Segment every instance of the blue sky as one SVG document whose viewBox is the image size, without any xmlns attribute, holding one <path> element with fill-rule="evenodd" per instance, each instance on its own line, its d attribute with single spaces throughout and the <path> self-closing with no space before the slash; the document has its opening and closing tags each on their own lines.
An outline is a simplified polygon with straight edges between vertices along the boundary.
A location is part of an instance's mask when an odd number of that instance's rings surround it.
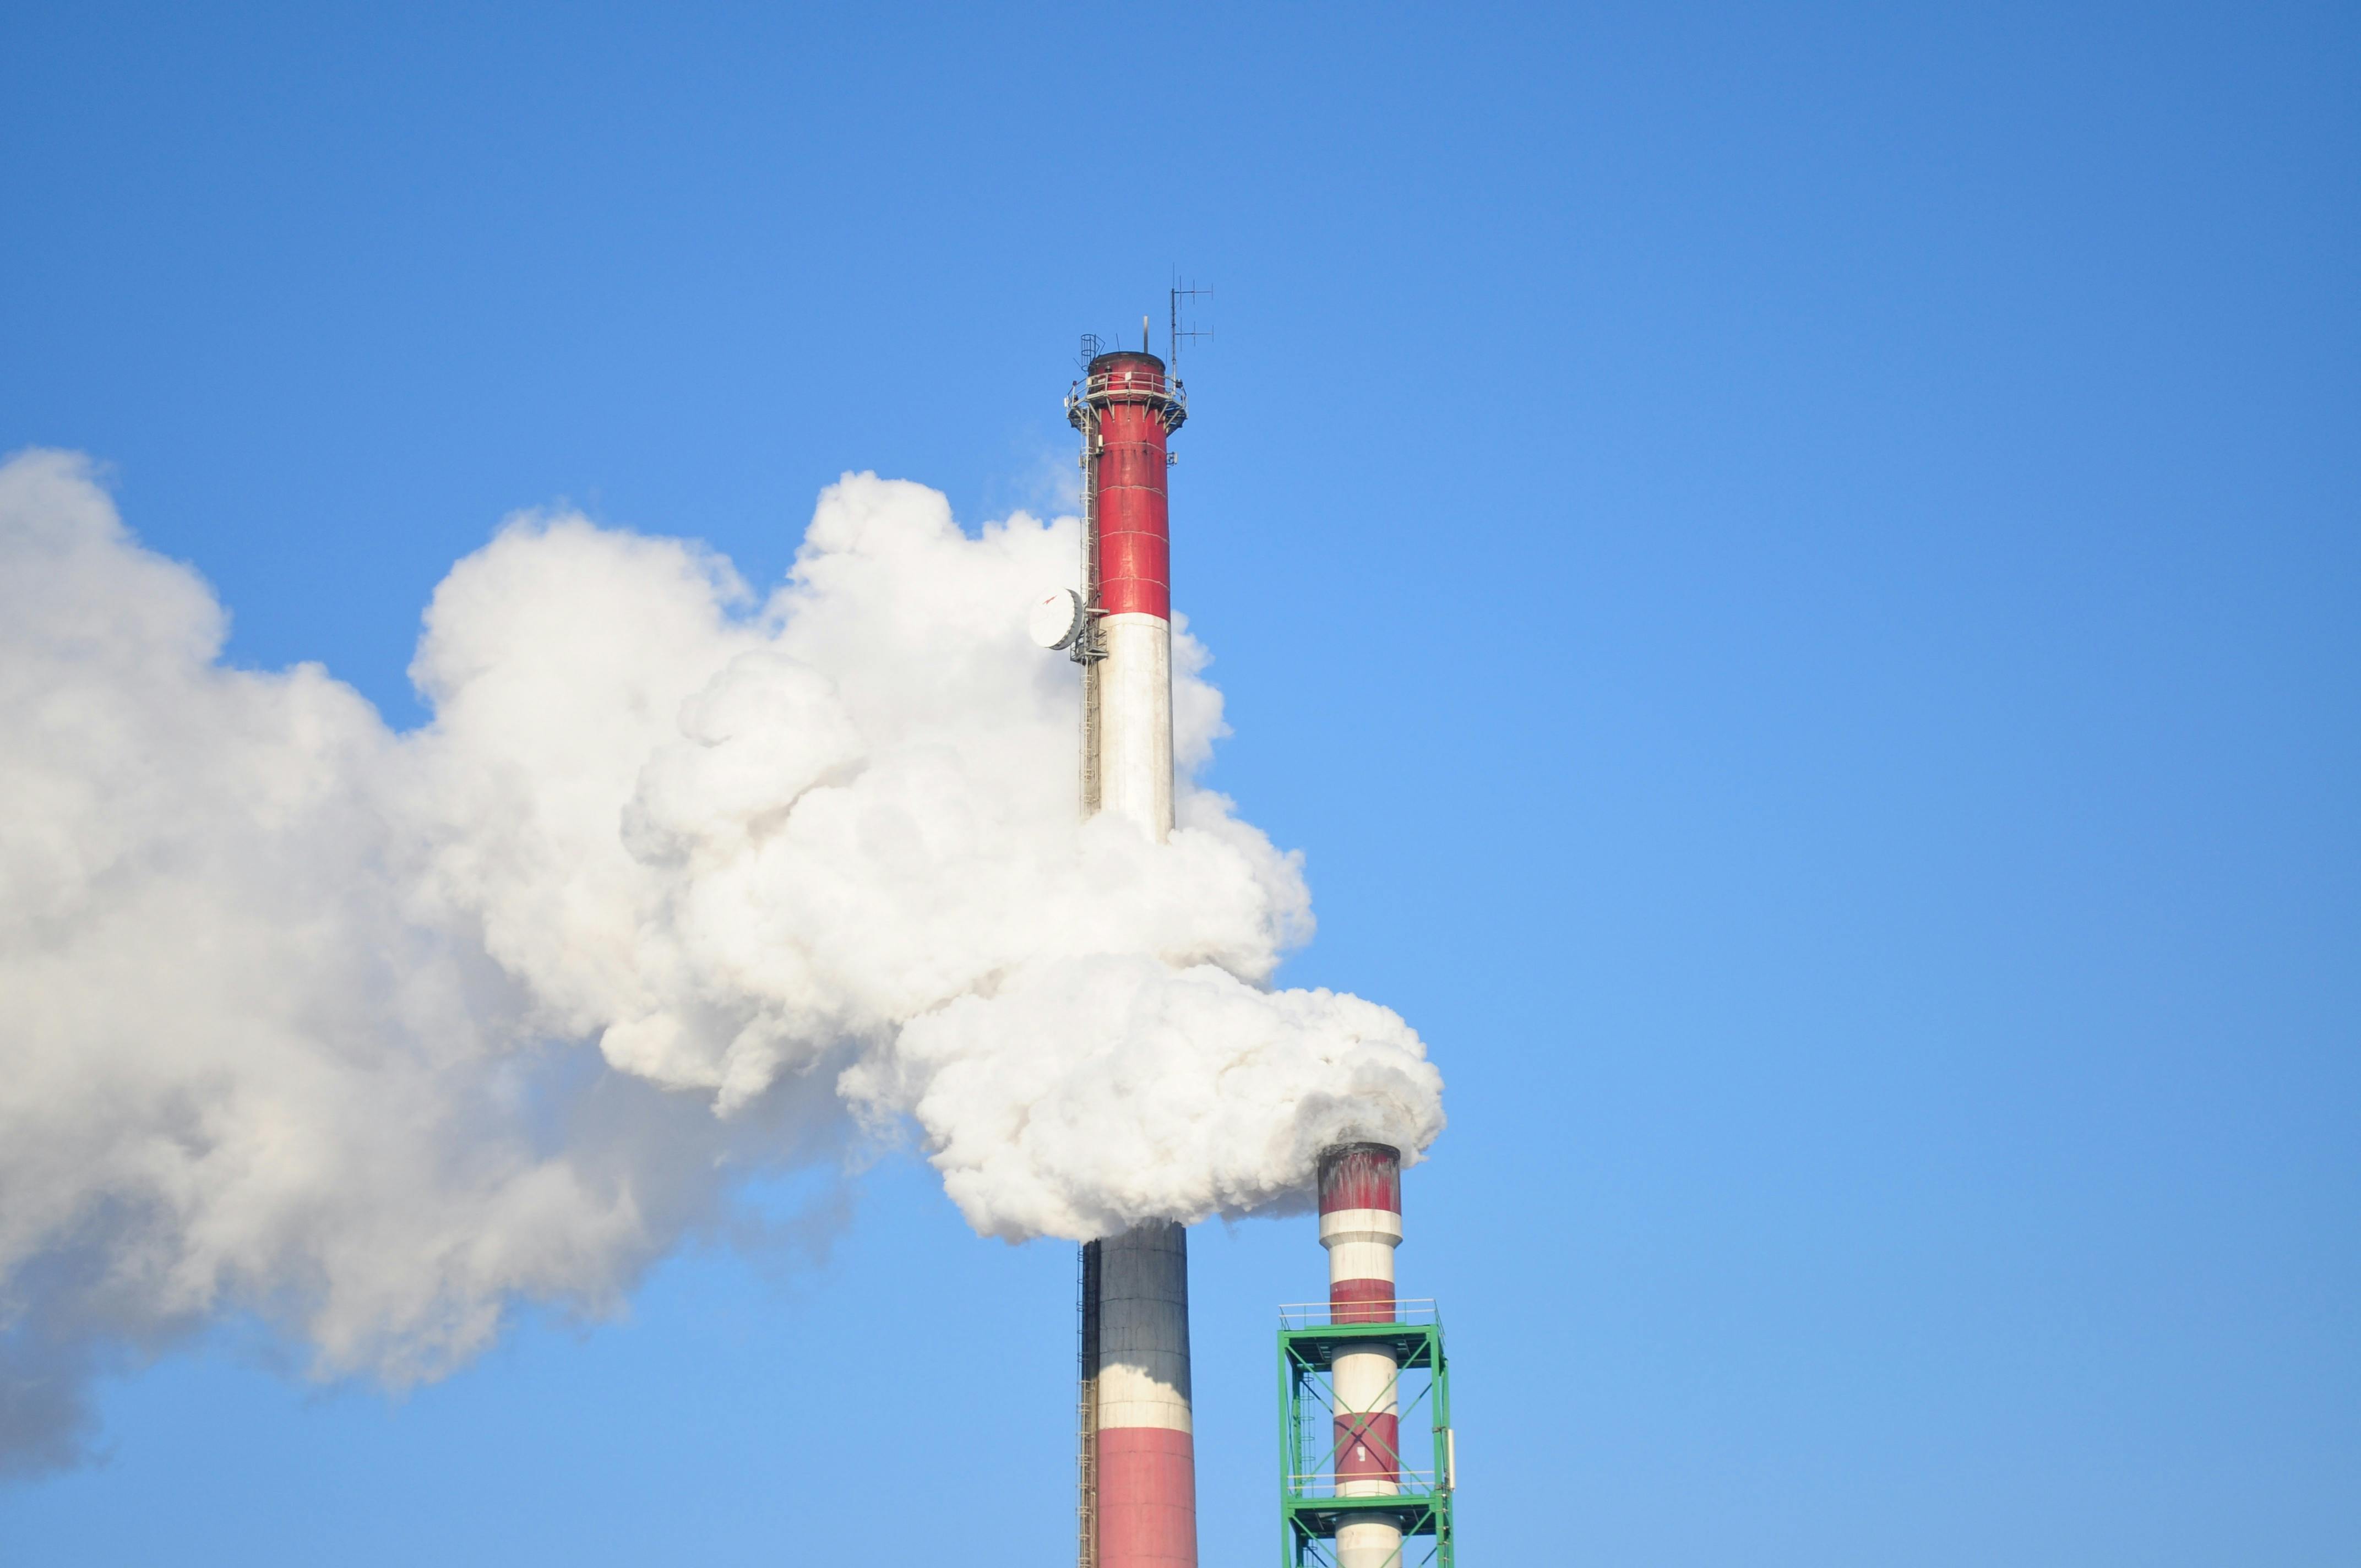
<svg viewBox="0 0 2361 1568">
<path fill-rule="evenodd" d="M 1174 477 L 1175 602 L 1213 650 L 1233 726 L 1210 780 L 1307 863 L 1323 926 L 1286 977 L 1382 999 L 1421 1029 L 1446 1074 L 1452 1130 L 1409 1181 L 1405 1288 L 1443 1298 L 1455 1354 L 1466 1562 L 1861 1564 L 2345 1563 L 2361 1527 L 2361 23 L 2343 7 L 1248 8 L 129 7 L 87 5 L 0 19 L 0 447 L 65 445 L 100 457 L 130 525 L 218 586 L 244 664 L 322 661 L 406 726 L 423 714 L 403 674 L 434 584 L 513 510 L 566 500 L 613 524 L 708 539 L 758 583 L 784 570 L 818 488 L 850 468 L 938 486 L 968 524 L 1056 498 L 1075 336 L 1159 317 L 1174 269 L 1214 288 Z M 1071 1248 L 974 1239 L 920 1165 L 870 1170 L 847 1223 L 807 1247 L 696 1246 L 661 1267 L 618 1324 L 528 1321 L 476 1366 L 402 1398 L 303 1383 L 288 1351 L 240 1323 L 104 1385 L 103 1463 L 0 1493 L 0 1556 L 38 1563 L 816 1562 L 853 1552 L 1054 1563 L 1071 1546 Z M 1192 1279 L 1205 1563 L 1273 1552 L 1270 1308 L 1317 1291 L 1323 1260 L 1302 1220 L 1201 1228 Z"/>
</svg>

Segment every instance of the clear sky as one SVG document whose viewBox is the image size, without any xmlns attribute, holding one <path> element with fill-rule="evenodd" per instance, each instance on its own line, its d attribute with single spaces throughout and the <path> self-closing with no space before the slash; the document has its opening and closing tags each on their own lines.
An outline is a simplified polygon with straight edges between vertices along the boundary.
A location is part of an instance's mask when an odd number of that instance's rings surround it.
<svg viewBox="0 0 2361 1568">
<path fill-rule="evenodd" d="M 1055 503 L 1071 453 L 1060 407 L 1078 334 L 1162 318 L 1174 269 L 1213 288 L 1174 476 L 1175 602 L 1213 650 L 1233 726 L 1209 779 L 1306 861 L 1323 927 L 1285 976 L 1381 999 L 1422 1030 L 1447 1078 L 1451 1130 L 1407 1184 L 1406 1292 L 1441 1297 L 1454 1350 L 1466 1564 L 2348 1564 L 2361 1528 L 2361 18 L 2345 6 L 1257 7 L 169 6 L 14 5 L 0 21 L 0 449 L 62 445 L 103 460 L 129 525 L 218 586 L 243 664 L 322 661 L 406 726 L 424 713 L 404 674 L 433 586 L 512 510 L 567 500 L 614 524 L 707 539 L 760 584 L 782 573 L 821 486 L 861 468 L 942 488 L 965 523 Z M 237 1322 L 104 1383 L 101 1462 L 0 1491 L 0 1560 L 52 1564 L 1061 1562 L 1071 1546 L 1072 1248 L 976 1240 L 915 1159 L 868 1170 L 842 1223 L 743 1249 L 715 1239 L 661 1266 L 617 1323 L 527 1320 L 476 1365 L 403 1398 L 303 1381 L 298 1354 Z M 1325 1277 L 1308 1221 L 1201 1227 L 1192 1278 L 1204 1563 L 1275 1553 L 1270 1324 Z"/>
</svg>

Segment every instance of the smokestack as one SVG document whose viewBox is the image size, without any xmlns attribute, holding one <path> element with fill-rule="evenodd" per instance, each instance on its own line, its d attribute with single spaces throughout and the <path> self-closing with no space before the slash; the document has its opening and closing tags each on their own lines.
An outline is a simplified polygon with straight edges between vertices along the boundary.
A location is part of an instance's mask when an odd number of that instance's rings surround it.
<svg viewBox="0 0 2361 1568">
<path fill-rule="evenodd" d="M 1096 1341 L 1094 1462 L 1085 1473 L 1095 1484 L 1094 1506 L 1088 1507 L 1096 1537 L 1084 1549 L 1099 1568 L 1194 1568 L 1197 1559 L 1185 1230 L 1176 1223 L 1156 1221 L 1090 1245 L 1095 1266 L 1086 1266 L 1086 1279 L 1095 1285 L 1095 1299 L 1085 1303 L 1086 1321 L 1094 1317 Z"/>
<path fill-rule="evenodd" d="M 1069 418 L 1082 432 L 1085 520 L 1084 598 L 1090 623 L 1074 653 L 1085 668 L 1083 811 L 1104 810 L 1127 818 L 1160 841 L 1173 826 L 1167 437 L 1185 420 L 1185 397 L 1160 360 L 1149 354 L 1121 351 L 1093 358 L 1085 380 L 1068 401 Z"/>
<path fill-rule="evenodd" d="M 1082 806 L 1123 817 L 1160 842 L 1173 828 L 1167 440 L 1186 417 L 1184 395 L 1143 342 L 1143 352 L 1097 355 L 1066 403 L 1071 422 L 1082 433 L 1084 511 L 1083 621 L 1072 648 L 1083 669 Z M 1153 1222 L 1086 1246 L 1082 1258 L 1080 1568 L 1194 1568 L 1197 1561 L 1185 1232 L 1177 1223 Z"/>
<path fill-rule="evenodd" d="M 1320 1240 L 1329 1258 L 1331 1321 L 1335 1324 L 1391 1322 L 1396 1319 L 1395 1250 L 1402 1239 L 1400 1150 L 1387 1145 L 1358 1143 L 1330 1147 L 1319 1162 Z M 1393 1497 L 1400 1491 L 1397 1353 L 1391 1345 L 1356 1341 L 1354 1348 L 1338 1350 L 1332 1360 L 1337 1497 Z M 1403 1530 L 1392 1515 L 1342 1513 L 1334 1535 L 1337 1568 L 1383 1568 L 1400 1562 Z"/>
</svg>

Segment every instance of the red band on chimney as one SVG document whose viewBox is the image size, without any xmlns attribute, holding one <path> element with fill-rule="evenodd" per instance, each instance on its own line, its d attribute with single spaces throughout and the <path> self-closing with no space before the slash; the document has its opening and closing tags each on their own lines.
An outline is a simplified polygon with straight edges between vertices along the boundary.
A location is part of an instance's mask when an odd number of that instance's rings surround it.
<svg viewBox="0 0 2361 1568">
<path fill-rule="evenodd" d="M 1101 1429 L 1097 1434 L 1098 1521 L 1097 1561 L 1102 1568 L 1195 1568 L 1197 1554 L 1192 1439 L 1190 1433 L 1165 1428 L 1126 1427 Z"/>
<path fill-rule="evenodd" d="M 1399 1480 L 1399 1415 L 1384 1411 L 1337 1415 L 1334 1420 L 1338 1480 Z"/>
<path fill-rule="evenodd" d="M 1352 1279 L 1331 1282 L 1330 1292 L 1333 1322 L 1340 1323 L 1387 1322 L 1394 1321 L 1396 1310 L 1393 1281 L 1379 1279 Z"/>
<path fill-rule="evenodd" d="M 1093 371 L 1105 377 L 1104 401 L 1096 397 L 1102 448 L 1099 459 L 1097 516 L 1101 608 L 1110 614 L 1148 613 L 1170 620 L 1168 429 L 1162 408 L 1168 384 L 1161 362 L 1150 356 L 1124 353 L 1093 361 Z M 1139 400 L 1121 400 L 1129 392 Z"/>
<path fill-rule="evenodd" d="M 1389 1146 L 1365 1143 L 1339 1146 L 1323 1152 L 1319 1168 L 1320 1211 L 1323 1214 L 1354 1209 L 1400 1212 L 1400 1152 Z"/>
</svg>

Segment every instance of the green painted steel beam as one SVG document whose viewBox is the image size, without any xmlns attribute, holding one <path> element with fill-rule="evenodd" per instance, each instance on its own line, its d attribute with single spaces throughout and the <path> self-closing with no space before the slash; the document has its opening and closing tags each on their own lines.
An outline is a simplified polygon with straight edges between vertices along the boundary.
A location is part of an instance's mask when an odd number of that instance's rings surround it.
<svg viewBox="0 0 2361 1568">
<path fill-rule="evenodd" d="M 1407 1540 L 1431 1538 L 1430 1568 L 1455 1568 L 1454 1453 L 1450 1424 L 1448 1365 L 1439 1321 L 1432 1324 L 1371 1323 L 1279 1329 L 1278 1389 L 1280 1423 L 1281 1568 L 1324 1568 L 1334 1558 L 1318 1551 L 1348 1516 L 1379 1514 L 1392 1518 Z M 1396 1395 L 1400 1415 L 1412 1418 L 1424 1407 L 1432 1448 L 1432 1485 L 1369 1498 L 1310 1495 L 1305 1486 L 1315 1472 L 1325 1475 L 1336 1453 L 1332 1442 L 1319 1464 L 1313 1464 L 1306 1428 L 1324 1415 L 1333 1425 L 1333 1396 L 1322 1392 L 1334 1356 L 1340 1350 L 1382 1346 L 1393 1351 L 1401 1373 L 1424 1372 L 1425 1385 L 1405 1408 Z"/>
</svg>

